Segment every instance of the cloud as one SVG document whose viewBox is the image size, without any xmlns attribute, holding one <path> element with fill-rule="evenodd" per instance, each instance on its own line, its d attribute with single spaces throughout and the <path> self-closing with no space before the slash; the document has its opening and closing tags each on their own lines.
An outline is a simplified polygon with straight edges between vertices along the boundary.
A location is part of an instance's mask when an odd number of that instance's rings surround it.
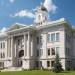
<svg viewBox="0 0 75 75">
<path fill-rule="evenodd" d="M 35 14 L 34 14 L 36 11 L 38 7 L 35 8 L 31 10 L 21 10 L 12 15 L 9 16 L 12 17 L 20 17 L 20 18 L 24 17 L 31 18 L 35 18 Z M 47 9 L 49 13 L 54 13 L 52 14 L 56 13 L 57 7 L 53 2 L 53 0 L 44 0 L 44 4 L 43 2 L 44 7 L 46 7 L 46 9 Z M 15 0 L 11 0 L 11 2 L 13 1 Z"/>
<path fill-rule="evenodd" d="M 34 18 L 35 17 L 33 13 L 27 10 L 22 10 L 18 12 L 13 15 L 10 16 L 14 17 L 23 17 Z"/>
<path fill-rule="evenodd" d="M 5 33 L 7 29 L 4 27 L 0 30 L 0 36 L 5 35 L 7 34 Z"/>
<path fill-rule="evenodd" d="M 13 4 L 14 0 L 9 0 L 11 4 L 12 2 Z"/>
<path fill-rule="evenodd" d="M 48 11 L 48 12 L 55 13 L 57 8 L 57 7 L 53 2 L 53 0 L 45 0 L 43 4 L 46 8 Z"/>
</svg>

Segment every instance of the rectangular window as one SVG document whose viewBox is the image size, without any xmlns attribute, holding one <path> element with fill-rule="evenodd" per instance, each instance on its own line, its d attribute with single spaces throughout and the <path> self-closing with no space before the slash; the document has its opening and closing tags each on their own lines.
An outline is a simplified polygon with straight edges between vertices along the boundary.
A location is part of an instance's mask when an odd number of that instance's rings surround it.
<svg viewBox="0 0 75 75">
<path fill-rule="evenodd" d="M 18 45 L 20 45 L 20 39 L 18 39 Z"/>
<path fill-rule="evenodd" d="M 43 44 L 43 39 L 41 35 L 40 38 L 40 44 Z"/>
<path fill-rule="evenodd" d="M 52 55 L 55 55 L 55 48 L 51 48 Z"/>
<path fill-rule="evenodd" d="M 1 44 L 1 50 L 2 48 L 2 42 Z"/>
<path fill-rule="evenodd" d="M 56 47 L 56 54 L 59 54 L 59 47 Z"/>
<path fill-rule="evenodd" d="M 50 42 L 50 34 L 48 34 L 47 37 L 47 41 Z"/>
<path fill-rule="evenodd" d="M 4 62 L 0 62 L 0 67 L 3 67 L 4 66 Z"/>
<path fill-rule="evenodd" d="M 26 40 L 28 40 L 28 34 L 26 34 Z"/>
<path fill-rule="evenodd" d="M 54 61 L 51 61 L 51 67 L 55 66 L 54 65 Z"/>
<path fill-rule="evenodd" d="M 51 34 L 51 41 L 54 42 L 55 40 L 55 33 Z"/>
<path fill-rule="evenodd" d="M 2 58 L 5 58 L 5 53 L 2 53 Z"/>
<path fill-rule="evenodd" d="M 50 61 L 47 61 L 47 67 L 50 67 Z"/>
<path fill-rule="evenodd" d="M 39 56 L 39 50 L 37 48 L 37 56 Z"/>
<path fill-rule="evenodd" d="M 42 61 L 39 61 L 39 64 L 41 68 L 42 66 Z"/>
<path fill-rule="evenodd" d="M 40 49 L 40 56 L 44 55 L 43 54 L 43 49 Z"/>
<path fill-rule="evenodd" d="M 46 49 L 48 50 L 48 57 L 50 54 L 50 48 Z"/>
<path fill-rule="evenodd" d="M 56 33 L 56 41 L 59 41 L 59 33 Z"/>
<path fill-rule="evenodd" d="M 37 69 L 39 66 L 39 61 L 35 61 L 35 65 Z"/>
<path fill-rule="evenodd" d="M 5 42 L 3 42 L 3 48 L 5 48 Z"/>
<path fill-rule="evenodd" d="M 37 37 L 37 44 L 39 44 L 39 37 Z"/>
</svg>

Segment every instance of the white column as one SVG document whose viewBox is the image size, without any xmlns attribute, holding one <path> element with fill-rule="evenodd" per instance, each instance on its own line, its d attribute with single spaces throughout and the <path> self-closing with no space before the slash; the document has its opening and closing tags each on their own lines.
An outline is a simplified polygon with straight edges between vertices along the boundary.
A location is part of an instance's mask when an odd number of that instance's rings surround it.
<svg viewBox="0 0 75 75">
<path fill-rule="evenodd" d="M 15 50 L 14 48 L 15 52 L 15 58 L 17 56 L 16 52 L 17 54 L 16 49 L 17 51 L 16 43 L 14 43 L 14 46 Z"/>
<path fill-rule="evenodd" d="M 7 57 L 9 57 L 9 52 L 10 48 L 9 43 L 9 38 L 7 38 Z"/>
<path fill-rule="evenodd" d="M 24 34 L 24 57 L 27 56 L 27 52 L 26 43 L 26 34 Z"/>
<path fill-rule="evenodd" d="M 11 37 L 11 56 L 13 59 L 14 53 L 13 54 L 14 51 L 13 48 L 14 50 L 13 46 L 14 48 L 13 43 L 13 37 Z"/>
<path fill-rule="evenodd" d="M 10 57 L 11 57 L 11 45 L 10 41 L 11 41 L 10 37 L 8 38 L 7 39 L 7 56 Z"/>
<path fill-rule="evenodd" d="M 32 39 L 31 44 L 31 56 L 33 56 L 33 37 L 30 39 Z"/>
<path fill-rule="evenodd" d="M 18 56 L 18 40 L 16 40 L 16 45 L 15 49 L 16 51 L 15 52 L 17 58 Z"/>
<path fill-rule="evenodd" d="M 7 53 L 8 49 L 7 44 L 8 40 L 6 40 L 5 47 L 6 51 L 5 49 L 5 58 L 7 58 Z"/>
<path fill-rule="evenodd" d="M 28 52 L 27 50 L 28 54 L 27 52 L 29 58 L 31 56 L 30 53 L 31 55 L 31 51 L 30 48 L 31 50 L 30 46 L 31 48 L 30 44 L 31 46 L 30 41 L 31 41 L 30 38 L 30 33 L 28 33 Z"/>
</svg>

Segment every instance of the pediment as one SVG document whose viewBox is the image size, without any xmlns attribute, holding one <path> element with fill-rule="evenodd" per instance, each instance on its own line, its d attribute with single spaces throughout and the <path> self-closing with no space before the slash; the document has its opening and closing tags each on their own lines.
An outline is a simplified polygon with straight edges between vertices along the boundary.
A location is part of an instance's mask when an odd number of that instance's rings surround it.
<svg viewBox="0 0 75 75">
<path fill-rule="evenodd" d="M 19 29 L 27 26 L 25 25 L 24 25 L 16 23 L 17 24 L 14 24 L 8 28 L 8 31 Z"/>
</svg>

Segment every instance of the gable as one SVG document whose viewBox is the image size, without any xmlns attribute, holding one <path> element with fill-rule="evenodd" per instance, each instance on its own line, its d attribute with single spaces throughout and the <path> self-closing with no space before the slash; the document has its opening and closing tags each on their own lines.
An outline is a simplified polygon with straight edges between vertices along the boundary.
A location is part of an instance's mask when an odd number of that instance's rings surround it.
<svg viewBox="0 0 75 75">
<path fill-rule="evenodd" d="M 25 25 L 24 25 L 16 23 L 17 24 L 15 24 L 8 28 L 8 32 L 9 31 L 22 28 L 27 26 Z"/>
</svg>

